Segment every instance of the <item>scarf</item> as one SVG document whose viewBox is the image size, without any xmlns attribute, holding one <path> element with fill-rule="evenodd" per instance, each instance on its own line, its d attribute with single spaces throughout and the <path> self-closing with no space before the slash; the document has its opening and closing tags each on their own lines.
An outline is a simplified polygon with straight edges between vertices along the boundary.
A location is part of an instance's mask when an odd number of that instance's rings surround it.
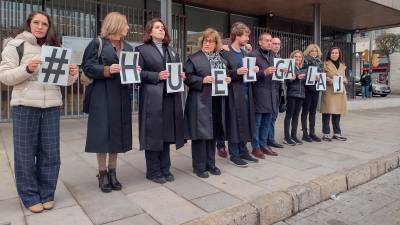
<svg viewBox="0 0 400 225">
<path fill-rule="evenodd" d="M 225 69 L 226 67 L 220 56 L 219 52 L 213 52 L 211 53 L 203 52 L 207 57 L 210 63 L 212 69 Z"/>
</svg>

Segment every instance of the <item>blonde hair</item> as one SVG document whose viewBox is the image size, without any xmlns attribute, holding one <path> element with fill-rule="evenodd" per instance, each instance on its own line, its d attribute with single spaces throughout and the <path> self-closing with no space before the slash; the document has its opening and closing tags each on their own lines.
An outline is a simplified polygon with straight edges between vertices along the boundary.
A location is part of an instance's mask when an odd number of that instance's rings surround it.
<svg viewBox="0 0 400 225">
<path fill-rule="evenodd" d="M 219 51 L 221 48 L 222 50 L 222 42 L 221 38 L 219 34 L 216 30 L 211 28 L 207 28 L 198 39 L 198 44 L 201 49 L 203 46 L 203 42 L 208 38 L 215 40 L 216 44 L 216 46 L 214 50 L 214 52 Z"/>
<path fill-rule="evenodd" d="M 317 51 L 317 57 L 320 58 L 322 57 L 322 53 L 320 47 L 316 44 L 310 44 L 310 46 L 309 44 L 304 52 L 304 55 L 307 56 L 309 56 L 311 51 L 314 49 L 318 50 Z"/>
<path fill-rule="evenodd" d="M 292 58 L 294 58 L 295 54 L 299 53 L 302 57 L 302 59 L 300 67 L 303 67 L 304 63 L 304 55 L 302 51 L 298 50 L 294 50 L 290 55 L 289 57 Z"/>
<path fill-rule="evenodd" d="M 108 38 L 112 35 L 119 35 L 126 26 L 128 26 L 128 22 L 127 21 L 126 16 L 118 12 L 111 12 L 107 14 L 102 23 L 100 37 L 104 38 Z"/>
</svg>

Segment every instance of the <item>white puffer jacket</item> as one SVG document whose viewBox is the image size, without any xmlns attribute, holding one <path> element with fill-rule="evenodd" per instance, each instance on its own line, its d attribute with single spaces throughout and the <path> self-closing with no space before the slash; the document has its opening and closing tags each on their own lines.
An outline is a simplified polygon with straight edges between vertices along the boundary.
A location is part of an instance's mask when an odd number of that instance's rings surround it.
<svg viewBox="0 0 400 225">
<path fill-rule="evenodd" d="M 41 46 L 38 45 L 35 37 L 31 32 L 24 31 L 8 42 L 5 47 L 2 53 L 2 60 L 0 64 L 0 81 L 9 86 L 13 86 L 12 96 L 10 104 L 11 106 L 15 106 L 19 105 L 43 108 L 53 107 L 62 105 L 62 95 L 59 86 L 53 85 L 47 85 L 37 82 L 38 73 L 38 69 L 31 74 L 26 71 L 26 67 L 33 58 L 40 59 L 41 51 Z M 22 57 L 20 65 L 19 64 L 19 57 L 16 49 L 22 42 L 24 45 L 24 53 Z M 69 76 L 68 85 L 74 84 L 78 76 Z"/>
</svg>

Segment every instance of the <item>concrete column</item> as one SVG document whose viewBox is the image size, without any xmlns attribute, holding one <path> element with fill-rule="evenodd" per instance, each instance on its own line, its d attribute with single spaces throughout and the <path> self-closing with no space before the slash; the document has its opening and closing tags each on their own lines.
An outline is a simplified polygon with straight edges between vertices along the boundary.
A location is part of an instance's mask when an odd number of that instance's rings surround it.
<svg viewBox="0 0 400 225">
<path fill-rule="evenodd" d="M 321 16 L 320 5 L 319 3 L 315 3 L 314 5 L 313 3 L 313 39 L 314 43 L 319 45 L 320 47 L 321 45 Z"/>
<path fill-rule="evenodd" d="M 172 24 L 172 0 L 162 0 L 160 1 L 161 7 L 161 18 L 164 22 L 168 28 L 169 32 L 171 32 Z"/>
</svg>

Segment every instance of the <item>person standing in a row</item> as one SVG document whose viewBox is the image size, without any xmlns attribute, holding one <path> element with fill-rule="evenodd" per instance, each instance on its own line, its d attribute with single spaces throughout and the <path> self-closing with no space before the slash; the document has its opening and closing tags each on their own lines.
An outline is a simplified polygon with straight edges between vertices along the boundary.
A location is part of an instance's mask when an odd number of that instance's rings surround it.
<svg viewBox="0 0 400 225">
<path fill-rule="evenodd" d="M 246 162 L 257 162 L 259 161 L 251 156 L 245 144 L 251 140 L 255 131 L 254 104 L 253 99 L 252 84 L 243 82 L 243 76 L 248 73 L 248 69 L 243 66 L 242 59 L 248 54 L 241 48 L 246 45 L 249 40 L 250 30 L 245 24 L 238 22 L 232 26 L 230 38 L 231 38 L 232 43 L 229 47 L 229 51 L 222 52 L 222 56 L 227 62 L 227 66 L 228 76 L 231 77 L 232 81 L 228 88 L 228 100 L 226 117 L 227 121 L 227 136 L 230 160 L 234 165 L 241 167 L 247 167 L 248 163 Z M 257 65 L 253 72 L 258 72 L 258 68 Z"/>
<path fill-rule="evenodd" d="M 301 120 L 303 135 L 302 140 L 309 142 L 315 141 L 316 142 L 320 142 L 321 140 L 315 133 L 315 121 L 318 104 L 319 100 L 320 92 L 316 90 L 316 85 L 306 85 L 305 90 L 305 99 L 303 103 L 302 109 Z M 321 59 L 322 54 L 320 49 L 318 45 L 314 44 L 310 44 L 304 52 L 304 67 L 307 71 L 310 66 L 315 66 L 319 68 L 317 72 L 321 73 L 324 72 L 323 62 Z M 307 118 L 309 123 L 307 127 Z"/>
<path fill-rule="evenodd" d="M 203 32 L 199 39 L 199 45 L 202 49 L 190 56 L 184 66 L 186 75 L 185 83 L 189 88 L 185 110 L 185 132 L 186 138 L 191 140 L 193 172 L 199 177 L 206 178 L 209 176 L 208 172 L 214 175 L 220 175 L 221 171 L 215 166 L 215 158 L 216 140 L 225 140 L 224 135 L 226 131 L 225 126 L 225 96 L 212 96 L 212 85 L 215 81 L 211 73 L 211 69 L 222 69 L 226 70 L 226 61 L 220 56 L 220 50 L 222 45 L 220 36 L 216 30 L 209 28 Z M 231 77 L 226 77 L 227 83 L 230 83 Z"/>
<path fill-rule="evenodd" d="M 50 16 L 44 12 L 38 11 L 30 14 L 24 24 L 20 33 L 6 44 L 1 56 L 2 60 L 0 66 L 0 82 L 13 87 L 11 100 L 13 124 L 14 167 L 17 190 L 24 206 L 34 213 L 39 213 L 45 210 L 51 210 L 54 206 L 54 197 L 57 184 L 60 166 L 60 107 L 63 103 L 61 91 L 59 86 L 43 84 L 38 81 L 39 66 L 43 63 L 40 58 L 43 45 L 60 47 L 59 38 Z M 74 84 L 78 76 L 78 65 L 69 65 L 68 85 Z"/>
<path fill-rule="evenodd" d="M 170 74 L 166 67 L 166 63 L 173 63 L 180 62 L 179 56 L 169 45 L 171 40 L 167 28 L 162 20 L 158 18 L 154 18 L 147 23 L 144 33 L 144 44 L 137 47 L 135 51 L 140 52 L 139 63 L 142 69 L 140 75 L 141 79 L 139 99 L 139 133 L 140 149 L 145 150 L 146 166 L 147 167 L 146 178 L 158 183 L 162 183 L 174 181 L 174 177 L 170 170 L 171 165 L 170 156 L 170 144 L 176 144 L 176 150 L 184 146 L 184 130 L 182 100 L 182 93 L 167 93 L 166 82 Z M 183 71 L 180 75 L 183 80 L 186 77 Z"/>
<path fill-rule="evenodd" d="M 291 53 L 290 58 L 293 58 L 295 61 L 295 74 L 291 79 L 286 81 L 287 91 L 287 108 L 284 121 L 284 143 L 291 146 L 303 144 L 297 137 L 297 132 L 298 120 L 299 116 L 305 96 L 305 81 L 306 71 L 303 67 L 303 54 L 300 50 L 296 50 Z M 289 128 L 291 124 L 291 130 Z"/>
<path fill-rule="evenodd" d="M 343 76 L 344 80 L 342 85 L 348 82 L 346 75 L 346 67 L 343 61 L 342 51 L 337 47 L 333 47 L 328 52 L 324 66 L 327 77 L 327 89 L 323 92 L 321 100 L 321 107 L 323 131 L 323 141 L 331 141 L 330 130 L 330 122 L 332 119 L 333 133 L 333 138 L 341 141 L 345 141 L 348 139 L 346 137 L 342 136 L 341 132 L 340 123 L 341 115 L 346 114 L 347 110 L 347 96 L 345 87 L 343 87 L 343 92 L 339 93 L 334 93 L 333 82 L 334 78 L 338 76 Z"/>
<path fill-rule="evenodd" d="M 125 84 L 121 84 L 120 72 L 119 57 L 121 51 L 133 51 L 133 48 L 124 39 L 128 33 L 129 27 L 125 16 L 117 12 L 111 12 L 105 18 L 102 24 L 100 36 L 102 44 L 97 38 L 92 40 L 85 50 L 82 63 L 82 67 L 86 76 L 93 79 L 90 96 L 88 125 L 87 129 L 86 152 L 97 153 L 99 189 L 107 194 L 113 190 L 121 190 L 122 186 L 116 177 L 117 159 L 118 153 L 124 153 L 132 149 L 132 126 L 130 90 L 129 85 Z M 99 55 L 99 48 L 102 49 Z M 108 166 L 107 163 L 107 155 L 108 157 Z"/>
</svg>

